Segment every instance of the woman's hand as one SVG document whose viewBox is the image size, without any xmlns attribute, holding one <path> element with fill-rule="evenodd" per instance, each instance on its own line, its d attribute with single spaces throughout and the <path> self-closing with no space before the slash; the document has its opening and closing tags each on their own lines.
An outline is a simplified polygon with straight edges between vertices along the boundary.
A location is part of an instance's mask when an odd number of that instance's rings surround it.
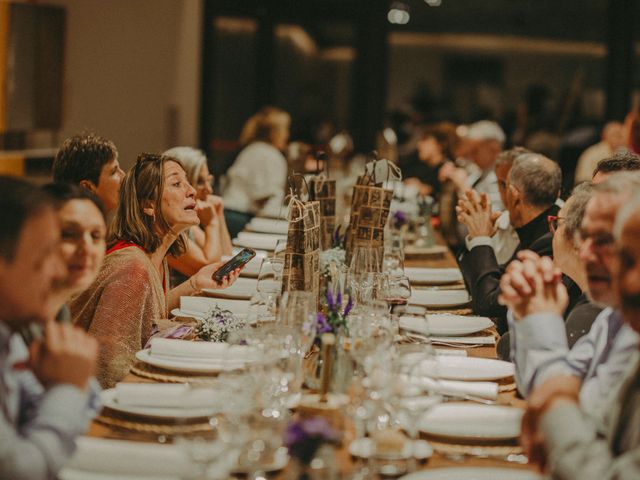
<svg viewBox="0 0 640 480">
<path fill-rule="evenodd" d="M 217 217 L 223 215 L 224 204 L 223 203 L 222 197 L 215 195 L 209 195 L 207 198 L 207 203 L 213 208 L 214 212 Z"/>
<path fill-rule="evenodd" d="M 204 228 L 212 224 L 212 222 L 217 216 L 214 206 L 209 202 L 205 201 L 197 200 L 196 210 L 201 224 Z"/>
<path fill-rule="evenodd" d="M 238 268 L 232 272 L 220 283 L 213 279 L 212 276 L 225 262 L 217 262 L 203 267 L 194 275 L 190 278 L 189 282 L 194 290 L 199 291 L 206 288 L 213 289 L 223 289 L 232 285 L 239 276 L 241 268 Z"/>
</svg>

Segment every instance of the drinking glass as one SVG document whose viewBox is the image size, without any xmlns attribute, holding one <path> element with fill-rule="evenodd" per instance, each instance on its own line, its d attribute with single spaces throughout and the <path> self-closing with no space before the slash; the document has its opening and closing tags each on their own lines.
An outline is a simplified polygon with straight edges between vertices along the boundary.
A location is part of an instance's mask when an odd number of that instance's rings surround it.
<svg viewBox="0 0 640 480">
<path fill-rule="evenodd" d="M 356 305 L 360 306 L 364 304 L 370 296 L 373 285 L 374 278 L 372 274 L 381 273 L 380 252 L 378 247 L 369 247 L 359 246 L 354 249 L 349 270 L 349 284 L 355 297 Z"/>
</svg>

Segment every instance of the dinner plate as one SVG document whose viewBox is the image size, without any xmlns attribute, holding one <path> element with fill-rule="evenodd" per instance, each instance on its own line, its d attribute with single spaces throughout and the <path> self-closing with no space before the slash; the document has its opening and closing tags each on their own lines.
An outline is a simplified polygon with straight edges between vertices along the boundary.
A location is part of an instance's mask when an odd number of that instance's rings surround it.
<svg viewBox="0 0 640 480">
<path fill-rule="evenodd" d="M 250 301 L 246 300 L 232 299 L 213 298 L 193 296 L 182 296 L 180 299 L 180 311 L 187 315 L 204 317 L 208 312 L 216 306 L 216 305 L 222 309 L 231 311 L 233 314 L 244 315 L 248 313 Z"/>
<path fill-rule="evenodd" d="M 493 326 L 493 322 L 488 317 L 466 316 L 447 314 L 429 314 L 426 321 L 417 317 L 401 317 L 399 322 L 400 328 L 425 335 L 438 336 L 461 336 L 468 335 L 482 331 Z"/>
<path fill-rule="evenodd" d="M 77 449 L 65 467 L 58 475 L 59 480 L 103 480 L 154 479 L 163 480 L 185 478 L 182 476 L 193 472 L 193 465 L 187 456 L 184 450 L 177 446 L 140 442 L 89 437 L 78 437 L 77 442 Z"/>
<path fill-rule="evenodd" d="M 437 377 L 446 380 L 487 381 L 493 381 L 513 376 L 515 371 L 514 364 L 500 360 L 474 357 L 444 356 L 436 356 L 437 362 Z M 430 370 L 433 366 L 426 359 L 421 367 L 426 376 L 432 374 Z"/>
<path fill-rule="evenodd" d="M 173 371 L 183 372 L 206 373 L 210 374 L 236 370 L 244 368 L 249 361 L 241 359 L 205 359 L 201 360 L 195 359 L 177 359 L 151 355 L 150 349 L 144 349 L 135 353 L 136 359 L 149 365 Z"/>
<path fill-rule="evenodd" d="M 201 290 L 208 296 L 211 297 L 235 299 L 244 299 L 248 300 L 256 293 L 257 283 L 257 279 L 242 278 L 238 278 L 232 285 L 224 289 L 205 289 Z"/>
<path fill-rule="evenodd" d="M 405 256 L 429 256 L 436 255 L 438 256 L 446 254 L 448 251 L 448 247 L 441 245 L 435 245 L 428 247 L 424 247 L 412 245 L 407 245 L 404 250 Z"/>
<path fill-rule="evenodd" d="M 275 219 L 254 217 L 247 225 L 246 228 L 251 231 L 256 232 L 269 233 L 276 234 L 287 235 L 288 231 L 288 220 L 279 220 Z"/>
<path fill-rule="evenodd" d="M 405 274 L 409 279 L 412 284 L 441 285 L 460 282 L 463 280 L 462 274 L 458 268 L 432 268 L 406 267 L 404 270 Z"/>
<path fill-rule="evenodd" d="M 484 467 L 453 467 L 449 468 L 438 468 L 425 470 L 412 473 L 403 477 L 399 480 L 543 480 L 543 477 L 536 473 L 528 470 L 508 468 Z"/>
<path fill-rule="evenodd" d="M 419 430 L 427 434 L 458 440 L 469 440 L 504 441 L 518 438 L 521 431 L 521 421 L 524 411 L 516 407 L 493 405 L 483 405 L 465 402 L 463 403 L 445 403 L 437 405 L 425 413 L 418 422 Z"/>
<path fill-rule="evenodd" d="M 471 299 L 467 291 L 465 290 L 418 290 L 414 289 L 408 303 L 430 307 L 456 307 L 465 305 L 469 303 Z"/>
<path fill-rule="evenodd" d="M 137 416 L 176 419 L 188 419 L 204 417 L 209 417 L 215 414 L 218 410 L 212 407 L 208 408 L 180 408 L 160 407 L 123 405 L 117 402 L 117 392 L 115 388 L 106 390 L 103 390 L 100 395 L 103 406 L 115 411 Z"/>
</svg>

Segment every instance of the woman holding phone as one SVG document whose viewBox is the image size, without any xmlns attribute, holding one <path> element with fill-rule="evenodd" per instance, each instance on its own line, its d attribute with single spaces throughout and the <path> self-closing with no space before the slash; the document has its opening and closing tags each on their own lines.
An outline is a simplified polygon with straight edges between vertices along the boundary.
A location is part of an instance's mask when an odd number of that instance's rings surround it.
<svg viewBox="0 0 640 480">
<path fill-rule="evenodd" d="M 166 319 L 170 310 L 179 306 L 180 296 L 192 295 L 205 288 L 226 288 L 238 277 L 238 270 L 234 271 L 221 284 L 211 279 L 219 264 L 206 265 L 180 285 L 170 290 L 167 262 L 167 255 L 179 256 L 185 250 L 185 231 L 200 222 L 196 210 L 195 190 L 188 181 L 185 170 L 176 158 L 155 154 L 140 154 L 135 166 L 126 174 L 120 192 L 120 202 L 107 236 L 107 255 L 98 276 L 91 286 L 70 304 L 73 321 L 97 337 L 101 344 L 97 377 L 103 387 L 111 387 L 126 375 L 134 359 L 135 352 L 142 349 L 156 329 L 160 319 Z"/>
</svg>

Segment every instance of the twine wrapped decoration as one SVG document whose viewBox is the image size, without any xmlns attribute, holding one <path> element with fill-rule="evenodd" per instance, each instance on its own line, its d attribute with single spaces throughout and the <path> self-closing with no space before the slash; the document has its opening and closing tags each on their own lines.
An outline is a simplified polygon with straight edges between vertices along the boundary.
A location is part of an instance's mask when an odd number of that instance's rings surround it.
<svg viewBox="0 0 640 480">
<path fill-rule="evenodd" d="M 391 202 L 393 195 L 393 190 L 384 188 L 384 183 L 378 180 L 380 169 L 386 169 L 386 181 L 402 179 L 399 168 L 386 160 L 379 161 L 375 160 L 367 164 L 365 174 L 359 177 L 355 186 L 352 198 L 350 221 L 347 246 L 347 262 L 349 262 L 355 246 L 383 247 L 384 243 L 384 229 L 388 219 Z"/>
<path fill-rule="evenodd" d="M 320 203 L 316 201 L 303 202 L 298 194 L 294 194 L 292 188 L 289 197 L 289 222 L 287 242 L 284 259 L 282 291 L 308 291 L 314 293 L 317 302 L 319 291 L 319 276 L 320 264 L 319 260 L 320 248 Z"/>
<path fill-rule="evenodd" d="M 328 161 L 324 152 L 319 152 L 316 158 L 318 167 L 316 174 L 308 180 L 309 190 L 309 200 L 314 201 L 318 201 L 320 205 L 320 241 L 322 250 L 326 250 L 332 248 L 332 240 L 336 225 L 336 180 L 329 180 L 328 167 Z M 320 171 L 320 161 L 324 161 L 324 171 Z"/>
</svg>

